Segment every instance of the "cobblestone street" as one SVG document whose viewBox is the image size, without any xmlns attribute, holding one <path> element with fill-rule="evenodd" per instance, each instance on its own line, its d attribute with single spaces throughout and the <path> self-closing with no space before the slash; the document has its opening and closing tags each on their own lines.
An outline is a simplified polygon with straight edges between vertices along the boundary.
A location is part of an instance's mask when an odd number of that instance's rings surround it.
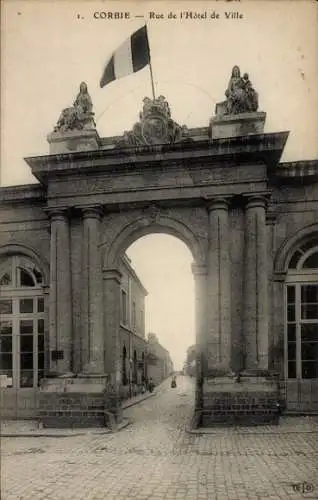
<svg viewBox="0 0 318 500">
<path fill-rule="evenodd" d="M 284 418 L 280 427 L 267 427 L 235 429 L 216 429 L 204 434 L 187 432 L 193 409 L 194 381 L 179 375 L 177 389 L 170 389 L 169 379 L 159 387 L 155 395 L 136 405 L 126 409 L 124 413 L 131 421 L 130 425 L 114 434 L 88 432 L 84 434 L 65 437 L 1 437 L 1 499 L 6 500 L 96 500 L 100 499 L 115 500 L 198 500 L 293 499 L 318 498 L 317 466 L 318 462 L 318 425 L 313 418 L 297 417 Z M 313 485 L 314 491 L 301 492 L 294 491 L 293 484 L 306 482 Z"/>
</svg>

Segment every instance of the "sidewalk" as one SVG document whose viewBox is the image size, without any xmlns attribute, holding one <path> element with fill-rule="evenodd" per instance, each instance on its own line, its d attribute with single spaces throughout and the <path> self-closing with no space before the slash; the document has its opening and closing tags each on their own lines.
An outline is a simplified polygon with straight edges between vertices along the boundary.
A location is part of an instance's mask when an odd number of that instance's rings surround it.
<svg viewBox="0 0 318 500">
<path fill-rule="evenodd" d="M 41 422 L 38 420 L 0 420 L 0 437 L 71 437 L 92 434 L 112 434 L 114 431 L 107 427 L 97 428 L 57 429 L 53 429 L 43 428 Z M 125 409 L 138 404 L 147 399 L 156 395 L 159 385 L 152 393 L 148 392 L 130 398 L 122 402 L 122 409 L 125 410 Z M 117 432 L 126 427 L 130 423 L 129 419 L 125 418 L 117 427 L 116 432 Z"/>
</svg>

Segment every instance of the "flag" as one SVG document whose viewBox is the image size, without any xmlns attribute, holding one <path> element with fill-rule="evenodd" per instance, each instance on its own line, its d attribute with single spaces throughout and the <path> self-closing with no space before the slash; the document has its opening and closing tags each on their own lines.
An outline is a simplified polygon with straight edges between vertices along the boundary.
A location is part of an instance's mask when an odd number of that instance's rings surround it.
<svg viewBox="0 0 318 500">
<path fill-rule="evenodd" d="M 107 63 L 100 82 L 100 86 L 101 88 L 113 81 L 120 78 L 136 72 L 140 70 L 148 64 L 150 63 L 150 53 L 147 32 L 147 27 L 144 26 L 135 32 L 124 42 L 123 42 L 113 54 Z"/>
</svg>

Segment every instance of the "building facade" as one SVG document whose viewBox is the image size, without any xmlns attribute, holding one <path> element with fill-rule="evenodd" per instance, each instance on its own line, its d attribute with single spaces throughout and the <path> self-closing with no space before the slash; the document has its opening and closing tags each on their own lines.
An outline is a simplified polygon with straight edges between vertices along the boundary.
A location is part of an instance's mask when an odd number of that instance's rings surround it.
<svg viewBox="0 0 318 500">
<path fill-rule="evenodd" d="M 192 377 L 195 376 L 196 372 L 196 361 L 197 357 L 196 350 L 196 345 L 191 345 L 187 350 L 186 360 L 184 364 L 184 374 L 185 374 Z"/>
<path fill-rule="evenodd" d="M 121 399 L 127 398 L 140 390 L 145 381 L 147 367 L 146 365 L 147 343 L 145 336 L 145 299 L 147 292 L 143 286 L 131 265 L 130 261 L 126 255 L 120 265 L 121 279 L 121 285 L 120 304 L 121 308 L 120 325 L 120 341 L 121 363 Z"/>
<path fill-rule="evenodd" d="M 149 333 L 148 336 L 147 366 L 147 378 L 150 379 L 151 378 L 156 385 L 160 384 L 164 380 L 170 376 L 173 372 L 173 364 L 169 353 L 160 343 L 155 333 Z"/>
<path fill-rule="evenodd" d="M 39 184 L 1 188 L 0 211 L 1 372 L 12 386 L 2 390 L 2 394 L 8 413 L 15 408 L 18 394 L 20 414 L 34 413 L 42 404 L 43 416 L 60 412 L 61 393 L 77 394 L 82 420 L 88 413 L 85 394 L 110 392 L 112 404 L 99 398 L 100 420 L 104 406 L 119 414 L 120 391 L 132 363 L 134 380 L 142 378 L 144 330 L 137 302 L 129 299 L 129 263 L 123 258 L 129 245 L 144 235 L 156 232 L 172 234 L 186 243 L 193 255 L 192 270 L 195 278 L 197 377 L 196 410 L 207 416 L 207 422 L 216 415 L 216 394 L 232 393 L 232 400 L 222 411 L 232 413 L 249 393 L 252 401 L 261 400 L 255 411 L 273 408 L 277 393 L 270 374 L 276 370 L 280 379 L 280 396 L 289 410 L 316 411 L 318 407 L 318 161 L 280 162 L 289 132 L 264 133 L 265 113 L 255 111 L 255 97 L 233 112 L 231 101 L 217 105 L 217 112 L 207 127 L 188 130 L 173 122 L 168 104 L 160 99 L 146 101 L 138 123 L 121 137 L 100 138 L 90 118 L 85 124 L 75 108 L 69 117 L 65 112 L 53 133 L 48 136 L 50 154 L 26 159 Z M 145 293 L 138 280 L 132 280 L 140 297 Z M 39 403 L 39 383 L 43 375 L 47 385 L 42 384 Z M 71 409 L 75 396 L 66 403 Z"/>
</svg>

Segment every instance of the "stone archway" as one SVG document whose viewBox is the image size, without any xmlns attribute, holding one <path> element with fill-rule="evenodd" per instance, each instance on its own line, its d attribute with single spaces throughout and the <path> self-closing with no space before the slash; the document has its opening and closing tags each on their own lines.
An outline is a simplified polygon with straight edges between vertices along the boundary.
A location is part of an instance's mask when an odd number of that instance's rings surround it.
<svg viewBox="0 0 318 500">
<path fill-rule="evenodd" d="M 110 235 L 110 231 L 105 231 L 104 239 L 100 247 L 101 251 L 103 266 L 104 296 L 104 330 L 107 334 L 105 350 L 105 366 L 110 367 L 113 381 L 116 385 L 121 378 L 120 369 L 120 349 L 118 335 L 118 329 L 120 310 L 119 306 L 120 284 L 121 276 L 119 270 L 119 261 L 129 246 L 141 237 L 151 234 L 159 233 L 174 236 L 184 243 L 191 252 L 193 259 L 192 270 L 195 282 L 195 324 L 198 361 L 201 361 L 201 354 L 204 348 L 204 342 L 207 326 L 206 321 L 207 317 L 205 307 L 206 302 L 207 286 L 206 274 L 207 270 L 206 261 L 206 256 L 208 244 L 206 225 L 207 219 L 207 213 L 205 209 L 201 211 L 206 213 L 206 219 L 200 228 L 198 220 L 202 219 L 202 212 L 199 217 L 195 209 L 192 214 L 187 208 L 183 213 L 182 209 L 166 209 L 151 206 L 144 210 L 133 211 L 129 214 L 112 216 L 112 225 L 116 230 Z M 198 375 L 201 375 L 202 365 L 197 363 Z M 107 226 L 107 215 L 104 221 L 105 229 Z"/>
<path fill-rule="evenodd" d="M 140 214 L 133 220 L 126 224 L 120 224 L 120 219 L 117 231 L 111 242 L 105 242 L 100 246 L 106 250 L 103 253 L 103 269 L 114 269 L 118 264 L 118 259 L 134 241 L 146 235 L 154 233 L 165 233 L 176 237 L 185 243 L 191 252 L 195 263 L 204 265 L 206 261 L 206 250 L 203 241 L 199 239 L 191 228 L 184 222 L 175 216 L 168 216 L 158 212 L 155 218 L 150 210 Z"/>
</svg>

